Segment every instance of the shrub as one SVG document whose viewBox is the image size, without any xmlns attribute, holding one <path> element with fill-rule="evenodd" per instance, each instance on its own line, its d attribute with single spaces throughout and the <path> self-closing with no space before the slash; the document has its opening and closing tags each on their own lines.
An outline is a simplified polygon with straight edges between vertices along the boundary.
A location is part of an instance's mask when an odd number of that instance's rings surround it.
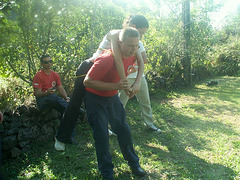
<svg viewBox="0 0 240 180">
<path fill-rule="evenodd" d="M 240 76 L 240 45 L 239 38 L 233 36 L 229 38 L 227 43 L 225 44 L 214 48 L 214 53 L 211 54 L 212 58 L 216 60 L 213 62 L 214 71 L 219 75 L 238 76 Z"/>
<path fill-rule="evenodd" d="M 25 104 L 27 104 L 33 100 L 33 92 L 32 87 L 28 84 L 24 83 L 23 81 L 18 78 L 8 77 L 7 78 L 3 77 L 0 76 L 0 88 L 1 86 L 0 93 L 0 102 L 1 102 L 0 106 L 0 110 L 2 111 L 9 110 L 13 110 L 17 108 L 19 106 Z"/>
</svg>

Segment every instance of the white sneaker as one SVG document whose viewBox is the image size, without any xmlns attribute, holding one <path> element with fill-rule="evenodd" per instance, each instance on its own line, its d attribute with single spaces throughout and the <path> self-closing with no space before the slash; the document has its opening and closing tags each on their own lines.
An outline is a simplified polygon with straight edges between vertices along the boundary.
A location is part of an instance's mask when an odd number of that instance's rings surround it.
<svg viewBox="0 0 240 180">
<path fill-rule="evenodd" d="M 55 139 L 55 145 L 54 146 L 57 151 L 65 151 L 65 143 L 61 142 L 56 139 L 56 136 Z"/>
<path fill-rule="evenodd" d="M 116 134 L 109 129 L 108 130 L 109 136 L 118 136 Z"/>
<path fill-rule="evenodd" d="M 151 125 L 150 127 L 149 125 L 149 130 L 154 131 L 158 133 L 161 133 L 161 129 L 158 128 L 153 125 Z"/>
</svg>

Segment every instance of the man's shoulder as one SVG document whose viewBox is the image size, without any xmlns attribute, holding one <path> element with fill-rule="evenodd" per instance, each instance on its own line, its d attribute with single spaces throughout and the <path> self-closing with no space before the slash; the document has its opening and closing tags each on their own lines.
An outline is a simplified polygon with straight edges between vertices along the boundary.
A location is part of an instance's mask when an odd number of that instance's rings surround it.
<svg viewBox="0 0 240 180">
<path fill-rule="evenodd" d="M 41 76 L 41 75 L 43 71 L 41 70 L 39 70 L 34 76 L 34 77 Z"/>
<path fill-rule="evenodd" d="M 113 60 L 113 54 L 111 50 L 106 50 L 94 61 L 104 60 L 108 59 L 109 60 Z"/>
<path fill-rule="evenodd" d="M 50 72 L 54 75 L 59 75 L 57 72 L 53 71 Z"/>
</svg>

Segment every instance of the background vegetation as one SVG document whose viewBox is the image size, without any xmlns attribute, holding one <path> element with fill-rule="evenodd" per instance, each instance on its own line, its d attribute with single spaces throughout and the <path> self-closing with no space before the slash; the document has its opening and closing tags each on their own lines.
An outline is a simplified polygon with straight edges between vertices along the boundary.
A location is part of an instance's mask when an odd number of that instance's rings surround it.
<svg viewBox="0 0 240 180">
<path fill-rule="evenodd" d="M 18 83 L 19 89 L 11 88 L 10 91 L 15 90 L 22 94 L 32 94 L 30 89 L 32 78 L 39 69 L 39 58 L 43 53 L 47 53 L 51 54 L 54 60 L 54 68 L 60 75 L 64 85 L 69 93 L 72 91 L 75 70 L 82 61 L 90 57 L 97 48 L 99 43 L 104 35 L 110 30 L 120 28 L 124 19 L 131 14 L 142 14 L 148 18 L 150 25 L 148 32 L 142 40 L 148 53 L 149 63 L 146 67 L 146 72 L 149 71 L 148 78 L 151 92 L 158 88 L 170 90 L 184 86 L 183 69 L 181 62 L 183 55 L 182 5 L 183 1 L 179 0 L 175 1 L 153 1 L 151 6 L 144 1 L 138 4 L 124 0 L 119 1 L 109 0 L 93 0 L 89 1 L 79 0 L 32 0 L 16 1 L 4 0 L 0 2 L 1 9 L 0 10 L 0 73 L 2 77 L 16 77 L 20 78 L 22 82 Z M 240 76 L 239 55 L 239 48 L 240 10 L 229 18 L 228 23 L 219 29 L 213 27 L 211 21 L 211 13 L 215 12 L 224 4 L 210 0 L 195 0 L 191 2 L 191 44 L 190 48 L 192 68 L 192 75 L 194 82 L 212 76 L 221 75 Z M 18 99 L 22 97 L 21 103 L 24 101 L 24 96 L 15 97 L 11 95 L 11 99 Z M 2 93 L 0 97 L 2 101 L 7 99 L 6 94 Z M 165 12 L 162 6 L 166 6 L 171 10 Z M 30 84 L 26 86 L 19 85 L 24 83 Z M 1 92 L 8 91 L 4 88 Z"/>
<path fill-rule="evenodd" d="M 60 74 L 64 87 L 71 94 L 76 68 L 82 61 L 90 57 L 97 48 L 100 41 L 109 30 L 121 28 L 122 21 L 131 14 L 142 14 L 149 20 L 150 28 L 142 40 L 147 51 L 149 62 L 145 67 L 152 99 L 152 104 L 157 125 L 163 129 L 163 134 L 157 136 L 144 130 L 137 104 L 133 99 L 128 105 L 127 110 L 129 123 L 133 131 L 133 138 L 143 166 L 147 171 L 150 179 L 240 179 L 239 157 L 239 91 L 240 62 L 239 58 L 240 48 L 239 36 L 240 28 L 240 8 L 237 14 L 232 14 L 225 25 L 220 28 L 214 27 L 211 22 L 211 14 L 219 9 L 224 4 L 211 0 L 191 0 L 191 44 L 190 49 L 192 72 L 192 77 L 196 85 L 191 91 L 187 89 L 180 91 L 184 84 L 182 60 L 183 56 L 183 41 L 182 6 L 183 0 L 152 0 L 152 6 L 148 6 L 144 0 L 141 4 L 134 4 L 134 1 L 120 0 L 15 0 L 1 0 L 0 6 L 0 110 L 13 109 L 22 104 L 31 103 L 34 98 L 32 93 L 31 82 L 34 75 L 40 68 L 39 57 L 44 53 L 50 53 L 54 60 L 54 70 Z M 78 126 L 77 133 L 82 136 L 77 140 L 82 143 L 78 147 L 68 146 L 65 153 L 58 153 L 53 148 L 53 140 L 40 144 L 36 143 L 32 151 L 19 158 L 5 163 L 2 171 L 11 179 L 96 179 L 100 177 L 96 167 L 96 159 L 90 129 L 86 122 Z M 110 140 L 117 179 L 132 179 L 136 178 L 131 174 L 127 165 L 123 163 L 123 159 L 118 148 L 117 141 L 114 138 Z M 227 75 L 228 77 L 218 78 L 219 85 L 215 87 L 208 87 L 200 81 L 210 77 L 217 77 Z M 171 11 L 165 12 L 162 6 L 167 6 Z"/>
</svg>

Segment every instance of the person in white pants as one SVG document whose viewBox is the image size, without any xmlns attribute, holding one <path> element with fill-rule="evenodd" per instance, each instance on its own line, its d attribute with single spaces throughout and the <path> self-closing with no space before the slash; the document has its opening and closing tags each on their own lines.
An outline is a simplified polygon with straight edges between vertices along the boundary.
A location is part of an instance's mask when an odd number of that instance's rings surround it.
<svg viewBox="0 0 240 180">
<path fill-rule="evenodd" d="M 140 105 L 142 113 L 142 115 L 147 127 L 151 130 L 159 133 L 162 131 L 154 125 L 153 122 L 153 117 L 152 110 L 150 102 L 149 92 L 147 83 L 145 77 L 144 73 L 141 79 L 141 80 L 141 82 L 140 91 L 136 94 L 135 95 Z M 122 90 L 119 91 L 119 96 L 122 103 L 124 107 L 125 107 L 129 99 L 129 96 L 125 95 L 127 94 Z M 147 64 L 147 59 L 146 52 L 142 43 L 143 42 L 139 42 L 139 50 L 141 53 L 145 64 L 146 62 Z M 131 88 L 131 86 L 135 80 L 137 74 L 137 70 L 136 72 L 129 74 L 127 78 L 130 84 L 129 84 Z M 134 67 L 137 68 L 137 67 L 138 66 Z"/>
</svg>

